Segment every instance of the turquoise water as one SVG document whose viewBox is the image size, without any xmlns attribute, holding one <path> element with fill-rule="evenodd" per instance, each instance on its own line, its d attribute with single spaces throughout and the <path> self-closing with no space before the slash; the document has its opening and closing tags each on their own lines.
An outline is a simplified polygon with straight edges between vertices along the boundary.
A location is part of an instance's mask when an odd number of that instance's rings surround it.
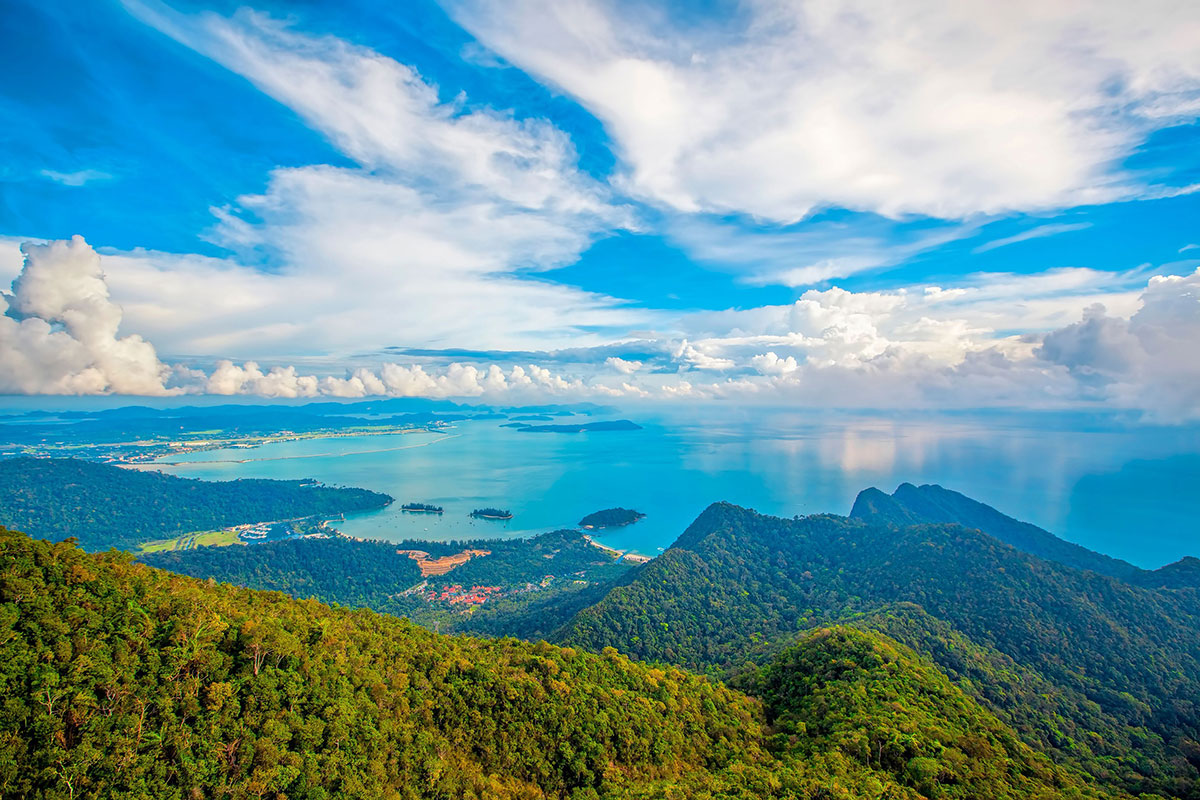
<svg viewBox="0 0 1200 800">
<path fill-rule="evenodd" d="M 466 421 L 446 432 L 311 440 L 188 454 L 188 464 L 162 467 L 166 472 L 205 479 L 313 477 L 330 484 L 361 486 L 390 494 L 399 501 L 390 508 L 350 518 L 338 527 L 349 535 L 392 540 L 515 537 L 573 525 L 588 512 L 612 506 L 632 507 L 648 514 L 640 523 L 596 537 L 607 545 L 651 555 L 668 546 L 711 501 L 726 500 L 770 514 L 848 513 L 857 491 L 873 485 L 891 492 L 899 482 L 940 483 L 1089 547 L 1150 568 L 1200 551 L 1200 491 L 1200 428 L 1144 428 L 1052 417 L 986 416 L 915 417 L 823 416 L 756 409 L 650 420 L 635 416 L 646 430 L 565 435 L 519 433 L 495 420 Z M 508 523 L 469 519 L 468 512 L 483 505 L 510 508 L 516 516 Z M 403 514 L 397 506 L 409 500 L 444 505 L 443 516 Z"/>
</svg>

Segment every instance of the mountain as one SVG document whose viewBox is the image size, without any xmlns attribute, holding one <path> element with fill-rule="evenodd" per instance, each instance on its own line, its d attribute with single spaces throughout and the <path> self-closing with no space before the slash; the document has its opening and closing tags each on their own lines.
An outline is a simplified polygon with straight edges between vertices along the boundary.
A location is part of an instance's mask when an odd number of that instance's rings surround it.
<svg viewBox="0 0 1200 800">
<path fill-rule="evenodd" d="M 1129 581 L 1144 571 L 1127 562 L 1104 555 L 1064 540 L 1034 525 L 1017 520 L 960 493 L 935 485 L 916 486 L 903 482 L 890 497 L 872 486 L 859 494 L 850 513 L 851 518 L 877 523 L 888 523 L 903 526 L 926 523 L 954 523 L 981 530 L 1024 552 L 1079 569 L 1085 569 Z"/>
<path fill-rule="evenodd" d="M 1200 588 L 1200 560 L 1190 557 L 1155 570 L 1146 570 L 1066 541 L 1039 527 L 1017 520 L 960 493 L 930 483 L 919 487 L 903 482 L 890 497 L 873 486 L 859 493 L 849 517 L 869 522 L 902 526 L 926 523 L 954 523 L 980 530 L 1024 552 L 1079 569 L 1089 570 L 1150 588 Z"/>
<path fill-rule="evenodd" d="M 959 669 L 961 687 L 1019 729 L 1027 742 L 1104 780 L 1116 781 L 1133 791 L 1161 791 L 1181 796 L 1194 790 L 1200 756 L 1200 714 L 1193 702 L 1200 694 L 1200 623 L 1188 598 L 1151 590 L 1028 555 L 980 531 L 949 524 L 901 527 L 823 514 L 786 521 L 720 502 L 709 507 L 664 554 L 630 573 L 598 603 L 582 611 L 552 637 L 555 641 L 592 649 L 611 646 L 639 659 L 677 664 L 715 674 L 738 674 L 748 656 L 759 662 L 807 630 L 874 614 L 898 603 L 916 604 L 941 632 L 916 619 L 887 631 L 949 671 Z M 1049 695 L 1030 709 L 1028 693 L 998 691 L 1012 675 L 1022 675 Z M 974 647 L 975 673 L 962 673 L 960 661 L 965 654 L 950 648 L 955 636 Z"/>
<path fill-rule="evenodd" d="M 771 662 L 756 677 L 765 703 L 677 668 L 637 664 L 611 650 L 596 653 L 508 639 L 489 640 L 437 635 L 398 618 L 179 576 L 135 563 L 124 553 L 87 554 L 69 543 L 54 543 L 0 530 L 0 796 L 49 798 L 336 797 L 427 798 L 875 797 L 880 799 L 1118 797 L 1027 748 L 1010 730 L 918 656 L 880 634 L 842 628 L 814 632 Z"/>
<path fill-rule="evenodd" d="M 226 482 L 209 482 L 123 468 L 77 459 L 46 459 L 21 457 L 0 460 L 0 524 L 51 540 L 75 537 L 84 549 L 131 548 L 148 541 L 253 522 L 364 511 L 383 507 L 393 501 L 389 496 L 363 489 L 326 487 L 299 481 L 244 479 Z"/>
</svg>

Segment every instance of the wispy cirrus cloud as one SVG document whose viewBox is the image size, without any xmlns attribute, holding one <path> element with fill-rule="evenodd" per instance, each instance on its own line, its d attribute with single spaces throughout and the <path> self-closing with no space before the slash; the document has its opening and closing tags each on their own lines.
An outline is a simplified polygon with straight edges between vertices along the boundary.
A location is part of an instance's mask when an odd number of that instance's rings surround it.
<svg viewBox="0 0 1200 800">
<path fill-rule="evenodd" d="M 86 169 L 70 172 L 64 172 L 48 169 L 42 169 L 39 174 L 43 177 L 63 185 L 71 187 L 79 187 L 91 182 L 109 180 L 115 177 L 110 173 L 94 169 Z"/>
<path fill-rule="evenodd" d="M 306 34 L 279 19 L 245 9 L 229 17 L 208 13 L 187 16 L 159 3 L 128 0 L 127 7 L 143 21 L 240 75 L 297 113 L 359 166 L 316 165 L 274 169 L 264 191 L 218 209 L 209 239 L 235 252 L 237 259 L 220 263 L 152 254 L 114 264 L 112 281 L 124 295 L 137 297 L 129 313 L 152 315 L 150 289 L 175 297 L 175 319 L 215 317 L 226 324 L 198 324 L 190 336 L 158 330 L 171 350 L 277 358 L 309 352 L 317 341 L 324 353 L 347 353 L 398 340 L 465 348 L 484 340 L 497 347 L 559 346 L 653 320 L 619 299 L 531 278 L 532 273 L 572 263 L 596 238 L 634 223 L 630 209 L 614 199 L 608 188 L 579 170 L 572 141 L 549 121 L 473 105 L 461 94 L 443 102 L 438 88 L 406 64 L 336 37 Z M 268 263 L 268 270 L 237 266 Z M 209 289 L 204 279 L 219 276 Z"/>
<path fill-rule="evenodd" d="M 900 223 L 874 215 L 855 215 L 851 218 L 815 219 L 788 228 L 749 226 L 742 222 L 716 219 L 706 215 L 678 215 L 669 222 L 667 228 L 671 239 L 687 251 L 696 261 L 735 273 L 747 284 L 803 287 L 898 265 L 911 257 L 974 234 L 981 222 L 938 223 L 929 221 Z"/>
<path fill-rule="evenodd" d="M 1091 222 L 1081 222 L 1079 223 L 1060 223 L 1041 225 L 1014 235 L 993 240 L 973 248 L 972 253 L 977 254 L 1018 243 L 1087 229 L 1093 226 Z"/>
<path fill-rule="evenodd" d="M 581 0 L 567 4 L 538 0 L 446 0 L 455 18 L 506 59 L 574 96 L 606 124 L 624 166 L 623 185 L 634 194 L 682 212 L 740 213 L 787 224 L 828 206 L 898 217 L 913 214 L 944 218 L 1064 207 L 1171 192 L 1121 168 L 1121 162 L 1153 130 L 1195 118 L 1200 112 L 1200 16 L 1190 4 L 1160 0 L 1149 5 L 967 2 L 950 6 L 930 0 L 886 5 L 868 2 L 824 3 L 799 0 L 753 0 L 730 17 L 683 24 L 665 12 L 636 11 L 620 0 Z"/>
</svg>

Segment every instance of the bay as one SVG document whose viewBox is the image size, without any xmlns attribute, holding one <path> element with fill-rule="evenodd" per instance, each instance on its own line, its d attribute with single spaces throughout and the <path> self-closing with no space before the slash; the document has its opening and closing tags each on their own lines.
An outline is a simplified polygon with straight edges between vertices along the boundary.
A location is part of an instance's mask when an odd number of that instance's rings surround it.
<svg viewBox="0 0 1200 800">
<path fill-rule="evenodd" d="M 710 502 L 724 500 L 779 516 L 848 512 L 858 491 L 873 485 L 890 492 L 901 482 L 942 484 L 1082 545 L 1151 568 L 1199 552 L 1200 491 L 1200 426 L 1157 427 L 1063 415 L 838 415 L 746 408 L 708 412 L 654 412 L 636 418 L 644 430 L 569 434 L 519 432 L 497 420 L 467 420 L 444 432 L 315 439 L 171 456 L 155 466 L 173 474 L 215 480 L 249 477 L 286 479 L 315 478 L 331 485 L 361 486 L 390 494 L 398 501 L 386 510 L 350 517 L 336 526 L 348 535 L 384 540 L 518 537 L 575 525 L 588 512 L 615 506 L 635 508 L 648 516 L 630 527 L 600 532 L 597 540 L 616 548 L 652 556 L 670 544 Z M 487 506 L 511 509 L 515 517 L 507 522 L 471 519 L 470 510 Z M 398 507 L 409 500 L 444 506 L 444 515 L 407 514 Z"/>
</svg>

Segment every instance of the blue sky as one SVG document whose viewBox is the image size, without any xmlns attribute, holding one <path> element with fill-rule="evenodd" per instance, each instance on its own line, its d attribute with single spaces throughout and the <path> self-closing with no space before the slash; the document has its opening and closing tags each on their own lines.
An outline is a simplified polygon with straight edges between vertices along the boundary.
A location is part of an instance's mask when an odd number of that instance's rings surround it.
<svg viewBox="0 0 1200 800">
<path fill-rule="evenodd" d="M 94 309 L 97 299 L 35 297 L 33 279 L 7 301 L 13 326 L 35 321 L 74 338 L 55 370 L 27 343 L 33 328 L 9 330 L 6 391 L 17 392 L 485 393 L 497 390 L 622 396 L 762 394 L 797 403 L 838 404 L 904 387 L 902 405 L 1103 405 L 1190 417 L 1198 398 L 1164 376 L 1186 370 L 1200 253 L 1200 62 L 1193 47 L 1200 13 L 1179 3 L 1077 16 L 1063 4 L 966 5 L 951 12 L 921 1 L 880 12 L 861 4 L 735 3 L 513 2 L 301 3 L 16 2 L 1 10 L 10 45 L 1 52 L 0 225 L 7 279 L 23 269 L 20 242 L 82 238 L 101 255 L 102 291 L 122 316 L 114 347 L 99 347 L 63 315 L 72 303 Z M 40 255 L 47 287 L 95 269 L 86 252 L 62 249 Z M 127 381 L 110 355 L 130 335 L 143 336 L 155 350 Z M 385 381 L 381 366 L 397 352 L 418 352 L 393 377 Z"/>
</svg>

